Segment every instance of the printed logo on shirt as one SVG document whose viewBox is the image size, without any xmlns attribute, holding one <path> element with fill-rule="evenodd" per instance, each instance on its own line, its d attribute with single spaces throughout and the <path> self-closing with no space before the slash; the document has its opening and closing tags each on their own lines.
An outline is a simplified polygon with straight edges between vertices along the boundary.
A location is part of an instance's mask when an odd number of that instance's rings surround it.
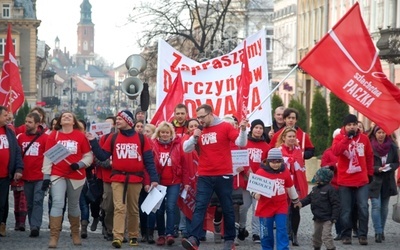
<svg viewBox="0 0 400 250">
<path fill-rule="evenodd" d="M 262 161 L 262 155 L 263 151 L 261 149 L 257 148 L 248 148 L 249 157 L 250 161 L 257 163 L 261 163 Z"/>
<path fill-rule="evenodd" d="M 138 146 L 137 144 L 129 143 L 117 143 L 116 145 L 116 149 L 117 159 L 137 159 L 138 157 L 138 153 L 137 148 L 138 150 Z"/>
<path fill-rule="evenodd" d="M 162 153 L 161 152 L 159 161 L 161 165 L 161 166 L 165 167 L 166 166 L 172 166 L 171 160 L 169 156 L 169 153 L 164 153 L 166 152 Z"/>
<path fill-rule="evenodd" d="M 40 143 L 38 142 L 33 142 L 33 143 L 29 148 L 25 154 L 25 156 L 38 156 L 39 154 Z M 29 142 L 23 142 L 22 145 L 22 150 L 25 151 L 27 146 L 31 143 Z"/>
<path fill-rule="evenodd" d="M 8 149 L 9 147 L 9 143 L 6 135 L 0 135 L 0 149 Z"/>
<path fill-rule="evenodd" d="M 217 133 L 215 132 L 209 132 L 211 133 L 202 134 L 201 138 L 203 146 L 204 145 L 217 143 L 217 139 L 216 137 Z"/>
<path fill-rule="evenodd" d="M 65 147 L 72 153 L 70 154 L 77 154 L 78 150 L 78 143 L 76 141 L 70 140 L 61 140 L 57 142 L 61 144 Z"/>
</svg>

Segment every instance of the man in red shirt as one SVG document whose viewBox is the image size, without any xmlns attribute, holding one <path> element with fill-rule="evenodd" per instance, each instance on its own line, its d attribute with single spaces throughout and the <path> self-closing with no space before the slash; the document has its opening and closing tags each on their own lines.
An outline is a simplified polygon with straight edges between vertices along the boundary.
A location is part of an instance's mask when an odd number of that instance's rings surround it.
<svg viewBox="0 0 400 250">
<path fill-rule="evenodd" d="M 27 203 L 28 213 L 28 218 L 30 226 L 30 237 L 35 237 L 39 236 L 39 233 L 42 222 L 43 212 L 44 191 L 42 189 L 43 177 L 42 168 L 46 143 L 48 135 L 43 130 L 40 126 L 40 116 L 36 113 L 29 113 L 25 119 L 25 132 L 21 133 L 17 136 L 18 144 L 21 148 L 24 167 L 23 175 L 24 185 L 24 191 Z"/>
<path fill-rule="evenodd" d="M 5 238 L 6 234 L 6 220 L 8 213 L 8 201 L 10 180 L 12 179 L 17 180 L 21 179 L 22 175 L 23 168 L 23 164 L 21 155 L 21 151 L 18 145 L 14 132 L 7 126 L 8 112 L 7 108 L 3 106 L 0 106 L 0 173 L 0 221 L 0 236 Z"/>
<path fill-rule="evenodd" d="M 215 116 L 211 106 L 207 104 L 203 104 L 196 109 L 197 118 L 203 127 L 203 130 L 198 129 L 194 130 L 193 134 L 183 145 L 184 151 L 188 153 L 195 150 L 195 145 L 198 144 L 200 151 L 199 157 L 198 176 L 196 199 L 196 204 L 192 219 L 190 235 L 189 239 L 183 239 L 182 244 L 184 248 L 193 250 L 198 249 L 200 236 L 203 228 L 204 217 L 212 195 L 214 191 L 217 195 L 222 207 L 224 222 L 224 238 L 225 242 L 224 249 L 231 249 L 234 245 L 234 240 L 236 235 L 235 224 L 235 220 L 232 197 L 233 183 L 233 174 L 231 150 L 231 143 L 235 143 L 238 147 L 245 147 L 247 143 L 246 126 L 247 128 L 247 120 L 240 121 L 240 132 L 230 124 Z"/>
</svg>

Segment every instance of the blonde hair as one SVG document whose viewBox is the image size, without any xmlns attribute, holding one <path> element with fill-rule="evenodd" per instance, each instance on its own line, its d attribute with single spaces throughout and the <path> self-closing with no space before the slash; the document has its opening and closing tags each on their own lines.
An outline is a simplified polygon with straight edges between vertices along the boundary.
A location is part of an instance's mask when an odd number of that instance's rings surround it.
<svg viewBox="0 0 400 250">
<path fill-rule="evenodd" d="M 293 133 L 297 134 L 297 130 L 295 128 L 291 127 L 285 127 L 278 137 L 277 142 L 275 146 L 276 147 L 278 147 L 282 145 L 283 144 L 284 144 L 283 138 L 287 136 L 286 135 L 290 132 L 295 132 Z M 298 144 L 296 140 L 296 145 Z"/>
<path fill-rule="evenodd" d="M 174 139 L 175 139 L 176 133 L 175 135 L 175 130 L 172 124 L 168 122 L 164 121 L 160 123 L 155 130 L 154 134 L 152 135 L 152 139 L 155 139 L 160 137 L 160 131 L 165 130 L 170 130 L 171 132 L 171 138 Z"/>
<path fill-rule="evenodd" d="M 152 124 L 148 123 L 143 127 L 145 128 L 149 128 L 152 132 L 152 134 L 154 134 L 156 129 L 156 126 Z"/>
</svg>

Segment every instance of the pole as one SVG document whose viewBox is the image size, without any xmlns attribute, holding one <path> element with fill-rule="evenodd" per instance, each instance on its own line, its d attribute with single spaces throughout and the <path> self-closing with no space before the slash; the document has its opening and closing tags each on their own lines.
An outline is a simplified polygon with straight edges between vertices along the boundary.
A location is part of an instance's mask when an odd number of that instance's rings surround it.
<svg viewBox="0 0 400 250">
<path fill-rule="evenodd" d="M 298 67 L 297 63 L 289 72 L 278 84 L 262 101 L 247 117 L 248 121 L 250 118 L 262 105 L 279 87 L 290 75 L 290 74 L 298 68 Z"/>
<path fill-rule="evenodd" d="M 71 110 L 69 111 L 73 112 L 73 80 L 71 76 L 70 81 L 70 100 Z"/>
</svg>

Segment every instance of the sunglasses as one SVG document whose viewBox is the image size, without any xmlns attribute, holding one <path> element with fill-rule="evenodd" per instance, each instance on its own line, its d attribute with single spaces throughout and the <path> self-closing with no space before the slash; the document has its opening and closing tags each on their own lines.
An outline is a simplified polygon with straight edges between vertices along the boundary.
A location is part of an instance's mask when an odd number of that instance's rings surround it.
<svg viewBox="0 0 400 250">
<path fill-rule="evenodd" d="M 268 160 L 269 163 L 276 163 L 274 164 L 282 163 L 282 160 Z"/>
</svg>

